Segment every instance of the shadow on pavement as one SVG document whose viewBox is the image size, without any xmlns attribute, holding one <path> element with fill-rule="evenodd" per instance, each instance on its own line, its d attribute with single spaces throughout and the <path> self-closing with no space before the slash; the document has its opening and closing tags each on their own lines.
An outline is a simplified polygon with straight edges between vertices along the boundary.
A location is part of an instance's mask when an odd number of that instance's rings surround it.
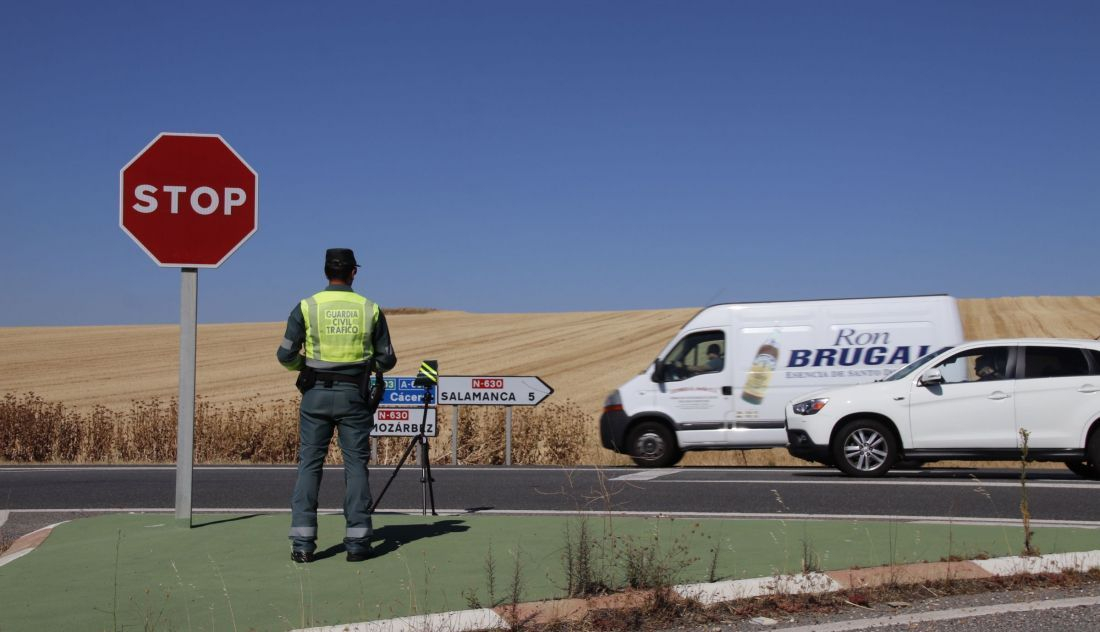
<svg viewBox="0 0 1100 632">
<path fill-rule="evenodd" d="M 199 528 L 214 525 L 244 520 L 265 515 L 266 514 L 249 514 L 247 515 L 237 516 L 210 521 L 197 524 L 193 522 L 190 528 Z"/>
<path fill-rule="evenodd" d="M 372 538 L 372 550 L 371 557 L 375 558 L 395 551 L 401 546 L 417 540 L 468 531 L 470 527 L 461 520 L 450 519 L 426 524 L 414 525 L 396 525 L 386 526 L 375 530 Z M 320 560 L 334 556 L 346 551 L 346 546 L 342 542 L 316 553 L 315 559 Z"/>
</svg>

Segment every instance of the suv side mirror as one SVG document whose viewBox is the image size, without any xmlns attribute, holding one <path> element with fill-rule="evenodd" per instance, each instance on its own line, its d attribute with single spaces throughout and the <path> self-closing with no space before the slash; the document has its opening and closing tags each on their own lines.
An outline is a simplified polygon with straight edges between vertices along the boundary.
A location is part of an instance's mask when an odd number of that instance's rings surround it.
<svg viewBox="0 0 1100 632">
<path fill-rule="evenodd" d="M 656 383 L 661 383 L 665 381 L 665 366 L 659 357 L 654 362 L 654 369 L 650 379 Z"/>
<path fill-rule="evenodd" d="M 923 374 L 920 380 L 920 385 L 924 386 L 934 384 L 940 384 L 944 383 L 944 379 L 939 369 L 934 367 Z"/>
</svg>

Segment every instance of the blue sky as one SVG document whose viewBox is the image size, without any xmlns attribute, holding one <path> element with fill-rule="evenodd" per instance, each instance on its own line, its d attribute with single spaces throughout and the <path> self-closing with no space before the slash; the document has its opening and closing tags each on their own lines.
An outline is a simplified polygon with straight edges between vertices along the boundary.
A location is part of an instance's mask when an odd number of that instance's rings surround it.
<svg viewBox="0 0 1100 632">
<path fill-rule="evenodd" d="M 161 131 L 219 133 L 260 173 L 260 229 L 223 266 L 199 272 L 199 322 L 282 321 L 298 299 L 323 287 L 323 251 L 332 246 L 353 247 L 365 267 L 356 288 L 385 306 L 424 306 L 485 312 L 608 310 L 694 306 L 723 301 L 946 293 L 961 297 L 1096 294 L 1100 196 L 1100 2 L 700 1 L 696 2 L 511 1 L 302 3 L 33 2 L 8 6 L 0 30 L 2 68 L 0 202 L 6 238 L 0 251 L 1 325 L 177 323 L 180 271 L 156 266 L 118 227 L 118 170 Z"/>
</svg>

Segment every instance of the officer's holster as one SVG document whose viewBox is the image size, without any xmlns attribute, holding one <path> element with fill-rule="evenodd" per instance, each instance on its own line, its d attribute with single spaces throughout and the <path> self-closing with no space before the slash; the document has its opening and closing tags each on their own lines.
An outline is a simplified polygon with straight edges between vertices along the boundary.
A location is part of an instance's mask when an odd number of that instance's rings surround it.
<svg viewBox="0 0 1100 632">
<path fill-rule="evenodd" d="M 316 385 L 317 377 L 316 372 L 314 368 L 307 366 L 300 370 L 295 385 L 302 395 L 312 388 Z"/>
</svg>

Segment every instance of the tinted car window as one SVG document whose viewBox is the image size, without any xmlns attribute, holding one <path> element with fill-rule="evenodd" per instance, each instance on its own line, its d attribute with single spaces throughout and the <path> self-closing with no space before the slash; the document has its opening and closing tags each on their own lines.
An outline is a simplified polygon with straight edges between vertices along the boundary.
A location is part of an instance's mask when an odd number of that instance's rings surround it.
<svg viewBox="0 0 1100 632">
<path fill-rule="evenodd" d="M 1080 376 L 1089 374 L 1088 362 L 1082 349 L 1073 347 L 1048 347 L 1028 346 L 1025 352 L 1024 379 L 1038 378 Z"/>
<path fill-rule="evenodd" d="M 1090 349 L 1086 351 L 1091 355 L 1092 361 L 1093 371 L 1092 369 L 1093 374 L 1100 374 L 1100 351 Z"/>
</svg>

